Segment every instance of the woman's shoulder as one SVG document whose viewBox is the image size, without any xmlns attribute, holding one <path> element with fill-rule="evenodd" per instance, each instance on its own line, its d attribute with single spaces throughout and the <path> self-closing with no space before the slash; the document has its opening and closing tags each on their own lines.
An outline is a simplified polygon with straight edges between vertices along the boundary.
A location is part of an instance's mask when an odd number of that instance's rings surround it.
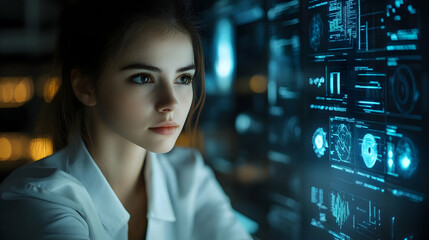
<svg viewBox="0 0 429 240">
<path fill-rule="evenodd" d="M 73 176 L 67 172 L 67 156 L 64 151 L 60 151 L 40 160 L 26 164 L 14 170 L 0 185 L 0 201 L 28 198 L 33 198 L 41 200 L 45 199 L 46 200 L 52 201 L 56 198 L 63 202 L 64 199 L 58 199 L 63 197 L 69 197 L 77 193 L 81 194 L 85 189 L 79 181 Z"/>
<path fill-rule="evenodd" d="M 51 234 L 57 238 L 66 239 L 89 239 L 89 226 L 83 219 L 82 213 L 87 213 L 87 206 L 90 200 L 89 196 L 85 189 L 78 180 L 66 171 L 67 164 L 64 163 L 66 155 L 62 152 L 58 152 L 48 157 L 22 166 L 11 173 L 0 185 L 0 229 L 0 239 L 39 239 L 44 238 Z"/>
</svg>

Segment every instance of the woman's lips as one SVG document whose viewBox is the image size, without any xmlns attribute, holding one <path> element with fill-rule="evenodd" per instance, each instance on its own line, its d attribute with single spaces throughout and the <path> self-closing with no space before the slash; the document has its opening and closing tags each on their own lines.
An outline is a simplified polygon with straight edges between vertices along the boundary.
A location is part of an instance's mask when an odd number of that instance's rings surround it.
<svg viewBox="0 0 429 240">
<path fill-rule="evenodd" d="M 152 131 L 159 134 L 164 135 L 171 135 L 175 133 L 176 133 L 178 126 L 168 126 L 164 127 L 158 127 L 148 128 Z"/>
</svg>

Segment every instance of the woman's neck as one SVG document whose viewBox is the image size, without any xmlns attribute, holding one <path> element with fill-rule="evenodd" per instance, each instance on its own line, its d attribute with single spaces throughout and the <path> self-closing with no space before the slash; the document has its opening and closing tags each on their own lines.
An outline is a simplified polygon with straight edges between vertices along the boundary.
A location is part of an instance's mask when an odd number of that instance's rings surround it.
<svg viewBox="0 0 429 240">
<path fill-rule="evenodd" d="M 104 175 L 117 196 L 124 206 L 134 196 L 140 187 L 144 186 L 144 174 L 143 167 L 147 151 L 143 148 L 125 139 L 109 128 L 102 123 L 99 122 L 93 127 L 91 135 L 94 146 L 93 151 L 91 154 L 94 160 Z"/>
</svg>

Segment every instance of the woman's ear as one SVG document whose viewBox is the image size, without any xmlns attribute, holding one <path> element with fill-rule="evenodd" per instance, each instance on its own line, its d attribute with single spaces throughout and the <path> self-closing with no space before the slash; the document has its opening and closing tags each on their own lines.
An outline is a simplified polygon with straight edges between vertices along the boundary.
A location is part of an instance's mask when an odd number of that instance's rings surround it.
<svg viewBox="0 0 429 240">
<path fill-rule="evenodd" d="M 89 106 L 95 106 L 97 102 L 96 99 L 95 89 L 90 80 L 88 76 L 82 73 L 83 72 L 79 69 L 73 69 L 71 72 L 71 84 L 73 91 L 75 95 L 84 105 Z"/>
</svg>

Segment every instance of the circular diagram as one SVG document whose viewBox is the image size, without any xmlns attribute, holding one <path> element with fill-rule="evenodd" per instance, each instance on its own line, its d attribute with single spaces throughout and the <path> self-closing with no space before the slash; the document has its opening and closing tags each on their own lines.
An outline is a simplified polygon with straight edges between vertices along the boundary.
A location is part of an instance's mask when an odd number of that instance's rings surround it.
<svg viewBox="0 0 429 240">
<path fill-rule="evenodd" d="M 362 143 L 361 150 L 361 154 L 365 164 L 367 168 L 371 168 L 375 165 L 377 158 L 378 154 L 377 147 L 377 143 L 375 137 L 371 134 L 367 133 L 364 137 Z"/>
<path fill-rule="evenodd" d="M 318 128 L 314 133 L 312 139 L 313 149 L 315 153 L 319 158 L 323 156 L 328 146 L 328 144 L 326 138 L 326 132 L 323 131 L 323 128 Z"/>
<path fill-rule="evenodd" d="M 352 141 L 351 133 L 347 126 L 344 124 L 340 124 L 337 129 L 337 130 L 336 134 L 338 138 L 335 144 L 335 149 L 338 156 L 341 161 L 345 161 L 348 162 L 350 157 L 351 147 L 351 139 Z"/>
<path fill-rule="evenodd" d="M 417 88 L 414 76 L 411 70 L 408 66 L 404 65 L 398 66 L 390 79 L 391 85 L 392 96 L 395 104 L 397 108 L 401 113 L 405 113 L 407 114 L 411 112 L 414 108 L 416 102 L 419 96 L 419 92 Z"/>
<path fill-rule="evenodd" d="M 323 25 L 322 20 L 319 14 L 317 14 L 311 19 L 309 27 L 309 39 L 311 48 L 315 51 L 319 51 L 318 50 L 320 46 L 323 33 Z"/>
<path fill-rule="evenodd" d="M 404 137 L 398 141 L 396 145 L 395 152 L 395 165 L 398 166 L 398 171 L 400 175 L 406 178 L 410 177 L 414 173 L 416 169 L 418 164 L 418 160 L 414 145 L 410 139 L 406 137 Z"/>
</svg>

